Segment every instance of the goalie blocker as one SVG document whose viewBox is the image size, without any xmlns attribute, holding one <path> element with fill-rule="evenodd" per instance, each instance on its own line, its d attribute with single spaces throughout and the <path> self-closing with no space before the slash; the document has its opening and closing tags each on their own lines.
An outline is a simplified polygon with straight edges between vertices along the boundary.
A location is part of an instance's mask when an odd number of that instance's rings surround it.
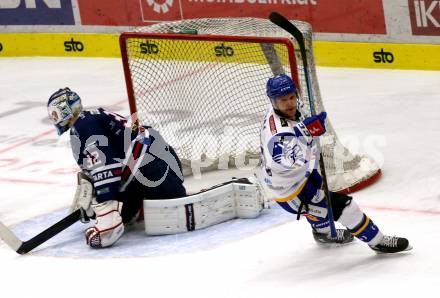
<svg viewBox="0 0 440 298">
<path fill-rule="evenodd" d="M 245 178 L 230 181 L 193 195 L 181 198 L 162 200 L 143 200 L 145 230 L 147 235 L 158 235 L 173 234 L 196 230 L 204 228 L 236 218 L 255 218 L 259 216 L 264 208 L 267 208 L 267 204 L 261 192 L 260 186 L 249 181 L 250 180 Z"/>
</svg>

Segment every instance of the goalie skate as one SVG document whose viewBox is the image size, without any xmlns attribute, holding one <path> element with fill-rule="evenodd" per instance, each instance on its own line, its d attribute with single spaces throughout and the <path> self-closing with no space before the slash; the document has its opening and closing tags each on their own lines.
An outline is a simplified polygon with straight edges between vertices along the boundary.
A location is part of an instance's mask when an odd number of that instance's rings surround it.
<svg viewBox="0 0 440 298">
<path fill-rule="evenodd" d="M 318 244 L 325 245 L 329 245 L 338 244 L 342 245 L 350 243 L 354 240 L 354 238 L 350 232 L 348 230 L 344 229 L 336 229 L 337 234 L 338 235 L 334 238 L 331 237 L 330 233 L 318 233 L 318 232 L 314 230 L 313 232 L 313 236 L 315 240 Z"/>
<path fill-rule="evenodd" d="M 378 253 L 394 253 L 411 250 L 412 246 L 408 243 L 410 242 L 405 238 L 398 237 L 394 236 L 384 236 L 382 239 L 378 244 L 374 246 L 370 246 L 371 250 L 372 249 Z"/>
</svg>

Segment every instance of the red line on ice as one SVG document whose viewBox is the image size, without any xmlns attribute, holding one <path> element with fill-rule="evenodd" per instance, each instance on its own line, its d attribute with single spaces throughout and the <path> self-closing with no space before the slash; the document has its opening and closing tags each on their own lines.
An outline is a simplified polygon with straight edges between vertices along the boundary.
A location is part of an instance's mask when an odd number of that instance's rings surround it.
<svg viewBox="0 0 440 298">
<path fill-rule="evenodd" d="M 376 210 L 381 211 L 400 212 L 409 213 L 413 213 L 438 216 L 440 215 L 440 211 L 434 210 L 422 210 L 406 208 L 389 207 L 377 206 L 373 206 L 363 205 L 362 203 L 361 207 L 364 208 Z M 0 181 L 12 183 L 35 184 L 57 184 L 59 183 L 48 181 L 29 180 L 23 179 L 0 178 Z"/>
<path fill-rule="evenodd" d="M 56 182 L 46 181 L 31 180 L 21 179 L 4 178 L 0 178 L 0 181 L 4 182 L 15 183 L 33 184 L 56 184 Z"/>
<path fill-rule="evenodd" d="M 28 140 L 18 142 L 6 148 L 0 150 L 0 154 L 11 150 L 23 145 L 33 142 L 55 131 L 55 129 L 51 129 L 49 130 L 44 132 Z"/>
<path fill-rule="evenodd" d="M 362 208 L 372 209 L 382 211 L 398 212 L 415 213 L 427 215 L 440 215 L 440 211 L 436 210 L 421 210 L 408 208 L 388 207 L 375 206 L 361 205 Z"/>
<path fill-rule="evenodd" d="M 21 146 L 24 145 L 31 143 L 55 131 L 55 129 L 51 129 L 47 131 L 46 131 L 27 140 L 18 142 L 10 146 L 0 150 L 0 154 L 4 153 Z M 122 103 L 128 101 L 126 100 L 122 100 L 115 103 L 110 106 L 116 106 Z"/>
<path fill-rule="evenodd" d="M 190 77 L 200 73 L 206 71 L 212 67 L 203 67 L 182 75 L 178 77 L 164 82 L 151 88 L 151 90 L 147 90 L 147 93 L 155 90 L 159 90 L 170 85 L 175 83 L 188 77 Z M 28 144 L 45 136 L 55 131 L 55 129 L 51 129 L 38 135 L 34 137 L 33 137 L 29 140 L 18 142 L 6 148 L 0 150 L 0 154 L 11 150 L 23 145 Z M 125 100 L 121 100 L 110 105 L 109 107 L 117 106 L 118 105 L 129 101 L 126 98 Z"/>
</svg>

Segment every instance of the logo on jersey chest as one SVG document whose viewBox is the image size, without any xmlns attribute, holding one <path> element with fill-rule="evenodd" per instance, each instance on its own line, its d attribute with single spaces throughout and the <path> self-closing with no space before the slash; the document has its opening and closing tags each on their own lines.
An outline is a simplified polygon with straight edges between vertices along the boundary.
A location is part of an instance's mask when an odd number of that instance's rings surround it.
<svg viewBox="0 0 440 298">
<path fill-rule="evenodd" d="M 304 155 L 299 145 L 295 144 L 291 147 L 290 152 L 291 152 L 291 156 L 290 156 L 294 163 L 295 163 L 298 161 L 304 162 L 305 160 Z"/>
<path fill-rule="evenodd" d="M 111 170 L 107 170 L 99 173 L 94 174 L 93 177 L 94 181 L 96 182 L 109 178 L 114 177 L 114 175 L 112 171 Z"/>
</svg>

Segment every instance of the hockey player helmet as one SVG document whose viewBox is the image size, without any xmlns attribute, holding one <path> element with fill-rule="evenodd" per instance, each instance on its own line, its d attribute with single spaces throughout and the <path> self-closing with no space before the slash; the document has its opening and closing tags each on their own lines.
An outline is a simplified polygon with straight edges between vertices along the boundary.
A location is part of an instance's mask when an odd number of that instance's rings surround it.
<svg viewBox="0 0 440 298">
<path fill-rule="evenodd" d="M 267 82 L 266 89 L 267 95 L 272 101 L 276 100 L 279 96 L 284 96 L 291 93 L 297 93 L 297 89 L 296 85 L 292 79 L 287 75 L 283 74 L 270 78 Z"/>
<path fill-rule="evenodd" d="M 82 111 L 82 107 L 81 100 L 77 93 L 72 91 L 66 87 L 57 91 L 50 96 L 47 106 L 49 118 L 54 125 L 57 130 L 58 135 L 62 134 L 70 128 L 69 123 L 70 119 L 71 119 Z"/>
</svg>

